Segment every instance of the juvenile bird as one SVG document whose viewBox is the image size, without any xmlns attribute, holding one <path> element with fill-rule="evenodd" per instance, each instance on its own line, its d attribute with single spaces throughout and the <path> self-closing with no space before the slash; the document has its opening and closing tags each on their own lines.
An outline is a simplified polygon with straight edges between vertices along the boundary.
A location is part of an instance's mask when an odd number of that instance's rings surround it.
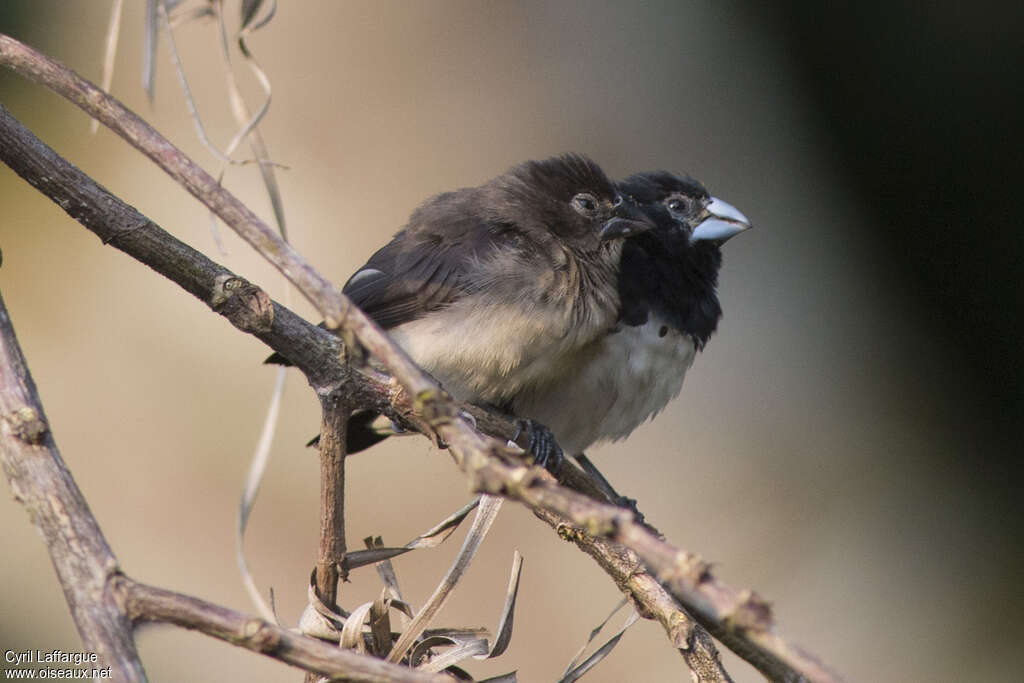
<svg viewBox="0 0 1024 683">
<path fill-rule="evenodd" d="M 618 270 L 624 241 L 655 227 L 652 219 L 633 202 L 625 201 L 598 165 L 582 155 L 566 155 L 545 160 L 526 162 L 480 186 L 445 193 L 428 200 L 412 214 L 406 227 L 372 256 L 348 281 L 342 291 L 388 332 L 416 363 L 435 376 L 452 395 L 463 401 L 488 404 L 546 425 L 546 416 L 517 412 L 517 396 L 542 394 L 553 378 L 562 376 L 565 368 L 579 366 L 581 353 L 588 356 L 595 342 L 613 330 L 619 318 Z M 350 422 L 351 453 L 381 438 L 370 426 L 376 416 L 363 413 Z M 549 440 L 540 436 L 533 454 L 539 465 L 558 453 L 548 449 Z M 283 362 L 277 355 L 267 362 Z"/>
</svg>

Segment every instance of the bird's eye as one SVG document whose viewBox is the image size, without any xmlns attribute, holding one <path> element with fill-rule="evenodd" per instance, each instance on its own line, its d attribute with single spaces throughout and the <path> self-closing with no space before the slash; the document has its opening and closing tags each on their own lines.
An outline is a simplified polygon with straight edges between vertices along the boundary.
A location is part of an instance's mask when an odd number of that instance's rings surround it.
<svg viewBox="0 0 1024 683">
<path fill-rule="evenodd" d="M 574 209 L 583 216 L 592 217 L 598 213 L 599 209 L 599 205 L 597 199 L 592 195 L 588 193 L 580 193 L 573 197 L 571 203 Z"/>
<path fill-rule="evenodd" d="M 672 214 L 686 215 L 689 211 L 690 205 L 686 198 L 678 195 L 674 195 L 665 200 L 665 205 Z"/>
</svg>

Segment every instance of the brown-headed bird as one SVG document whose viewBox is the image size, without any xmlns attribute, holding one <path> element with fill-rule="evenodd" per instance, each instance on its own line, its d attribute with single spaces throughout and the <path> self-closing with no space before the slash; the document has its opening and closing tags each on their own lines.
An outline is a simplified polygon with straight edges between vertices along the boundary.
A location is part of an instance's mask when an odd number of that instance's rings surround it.
<svg viewBox="0 0 1024 683">
<path fill-rule="evenodd" d="M 390 334 L 416 363 L 436 377 L 453 396 L 465 402 L 489 404 L 525 420 L 531 431 L 531 449 L 538 464 L 556 466 L 561 453 L 544 428 L 550 416 L 519 411 L 519 396 L 542 395 L 602 339 L 615 329 L 620 317 L 618 271 L 624 242 L 654 227 L 652 219 L 633 202 L 626 201 L 598 165 L 582 155 L 565 155 L 540 161 L 528 161 L 481 185 L 436 195 L 413 212 L 406 227 L 355 272 L 342 290 L 350 299 Z M 380 439 L 373 414 L 360 413 L 350 421 L 349 450 L 354 453 Z M 283 362 L 277 355 L 267 362 Z"/>
</svg>

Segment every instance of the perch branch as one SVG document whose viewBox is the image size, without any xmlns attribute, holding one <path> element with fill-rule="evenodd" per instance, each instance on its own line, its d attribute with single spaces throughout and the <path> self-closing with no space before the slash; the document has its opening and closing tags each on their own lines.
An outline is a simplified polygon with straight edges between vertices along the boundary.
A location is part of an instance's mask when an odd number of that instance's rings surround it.
<svg viewBox="0 0 1024 683">
<path fill-rule="evenodd" d="M 620 508 L 601 504 L 555 484 L 543 471 L 521 466 L 502 444 L 477 432 L 452 400 L 372 323 L 337 291 L 310 286 L 303 290 L 329 322 L 340 325 L 343 336 L 356 339 L 386 366 L 400 387 L 392 385 L 384 394 L 373 395 L 359 373 L 346 373 L 335 358 L 318 367 L 315 360 L 329 349 L 337 355 L 338 345 L 270 300 L 264 293 L 199 255 L 203 263 L 219 273 L 220 290 L 187 288 L 244 330 L 254 334 L 297 364 L 317 390 L 339 378 L 354 380 L 354 403 L 367 399 L 369 406 L 397 398 L 402 389 L 412 398 L 408 417 L 426 434 L 443 439 L 477 491 L 512 497 L 530 506 L 560 514 L 592 536 L 609 538 L 633 549 L 665 587 L 704 626 L 775 681 L 836 681 L 841 680 L 814 658 L 775 634 L 768 606 L 750 591 L 738 591 L 717 580 L 702 560 L 659 539 Z M 46 68 L 29 67 L 38 54 L 8 38 L 0 36 L 0 63 L 16 65 L 18 71 L 57 90 L 109 126 L 119 129 L 123 117 L 134 135 L 123 135 L 161 164 L 162 156 L 183 156 L 132 113 L 45 56 Z M 64 207 L 68 213 L 99 234 L 103 229 L 86 221 L 99 219 L 102 212 L 66 201 L 81 194 L 76 189 L 50 187 L 51 177 L 24 172 L 34 166 L 0 139 L 0 154 L 20 175 Z M 233 229 L 250 224 L 237 209 L 221 211 L 222 206 L 235 207 L 229 193 L 216 185 L 182 181 Z M 129 252 L 122 242 L 134 242 L 132 233 L 142 233 L 147 245 L 132 245 L 146 259 L 152 256 L 145 247 L 155 248 L 165 233 L 132 209 L 130 221 L 115 232 L 117 247 Z M 166 164 L 177 173 L 203 173 L 193 163 Z M 190 269 L 193 263 L 175 264 L 172 257 L 162 263 L 169 278 L 180 268 Z M 274 263 L 290 259 L 290 246 L 287 251 L 273 251 L 267 257 Z M 197 252 L 177 243 L 182 249 L 174 255 L 185 259 Z M 232 300 L 242 314 L 223 311 Z M 292 263 L 284 274 L 305 271 Z M 29 133 L 32 148 L 45 147 Z M 270 245 L 279 239 L 265 227 Z M 287 318 L 288 325 L 278 324 L 277 315 Z M 253 315 L 251 301 L 261 302 Z M 225 292 L 226 283 L 234 283 L 233 291 Z M 307 335 L 299 340 L 293 334 Z"/>
<path fill-rule="evenodd" d="M 533 508 L 534 514 L 553 528 L 563 539 L 574 542 L 581 550 L 591 556 L 633 602 L 642 617 L 659 621 L 692 673 L 695 683 L 731 683 L 732 680 L 721 664 L 720 656 L 709 633 L 692 619 L 676 600 L 647 571 L 634 552 L 617 543 L 587 535 L 560 516 L 546 510 Z"/>
</svg>

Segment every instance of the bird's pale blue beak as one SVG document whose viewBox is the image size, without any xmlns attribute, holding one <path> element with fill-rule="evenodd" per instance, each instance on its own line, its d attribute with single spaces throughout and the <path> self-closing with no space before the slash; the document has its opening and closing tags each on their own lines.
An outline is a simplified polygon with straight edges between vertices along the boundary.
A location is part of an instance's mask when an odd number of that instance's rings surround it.
<svg viewBox="0 0 1024 683">
<path fill-rule="evenodd" d="M 737 209 L 725 201 L 712 197 L 706 207 L 701 220 L 694 228 L 690 238 L 690 243 L 705 240 L 712 240 L 722 243 L 739 233 L 752 227 L 751 223 L 748 218 Z"/>
</svg>

